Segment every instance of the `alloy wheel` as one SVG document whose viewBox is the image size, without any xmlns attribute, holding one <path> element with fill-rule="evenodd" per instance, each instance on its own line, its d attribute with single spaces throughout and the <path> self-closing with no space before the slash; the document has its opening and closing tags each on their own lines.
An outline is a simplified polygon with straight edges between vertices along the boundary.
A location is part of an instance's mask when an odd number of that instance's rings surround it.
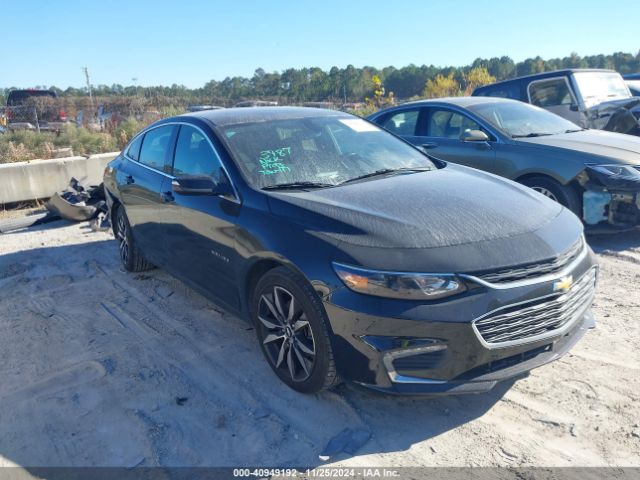
<svg viewBox="0 0 640 480">
<path fill-rule="evenodd" d="M 127 264 L 129 257 L 129 251 L 130 249 L 128 237 L 128 226 L 126 222 L 124 214 L 122 212 L 118 212 L 117 225 L 117 237 L 119 244 L 119 251 L 121 259 L 123 263 Z"/>
<path fill-rule="evenodd" d="M 558 202 L 558 200 L 556 196 L 549 190 L 543 187 L 535 186 L 533 186 L 532 189 L 538 192 L 556 202 Z"/>
<path fill-rule="evenodd" d="M 311 327 L 302 306 L 288 290 L 278 286 L 275 286 L 260 296 L 258 308 L 258 318 L 263 335 L 261 336 L 264 349 L 269 360 L 275 368 L 286 374 L 295 382 L 303 382 L 311 376 L 316 356 L 316 347 Z"/>
</svg>

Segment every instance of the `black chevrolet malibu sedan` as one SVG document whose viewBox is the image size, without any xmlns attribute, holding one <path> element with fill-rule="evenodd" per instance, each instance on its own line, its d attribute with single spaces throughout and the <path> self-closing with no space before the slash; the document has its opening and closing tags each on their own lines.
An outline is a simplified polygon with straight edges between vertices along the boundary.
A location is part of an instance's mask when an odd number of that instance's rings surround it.
<svg viewBox="0 0 640 480">
<path fill-rule="evenodd" d="M 459 393 L 487 391 L 502 379 L 513 378 L 565 354 L 594 323 L 590 309 L 598 273 L 593 254 L 583 239 L 581 222 L 571 212 L 535 191 L 487 173 L 433 159 L 398 138 L 361 119 L 341 112 L 300 108 L 243 108 L 200 112 L 162 120 L 141 131 L 106 169 L 104 182 L 122 262 L 127 270 L 138 271 L 157 264 L 228 310 L 253 321 L 263 353 L 279 379 L 300 392 L 315 392 L 334 386 L 340 378 L 383 391 L 402 393 Z"/>
</svg>

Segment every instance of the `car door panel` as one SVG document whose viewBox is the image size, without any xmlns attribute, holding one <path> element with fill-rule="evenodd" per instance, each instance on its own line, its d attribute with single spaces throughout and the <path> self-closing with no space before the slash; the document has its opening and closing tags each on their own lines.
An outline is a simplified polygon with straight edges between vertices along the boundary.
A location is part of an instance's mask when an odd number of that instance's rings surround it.
<svg viewBox="0 0 640 480">
<path fill-rule="evenodd" d="M 578 100 L 568 78 L 564 76 L 561 76 L 531 81 L 527 87 L 528 99 L 529 103 L 538 106 L 577 124 L 581 122 L 581 115 L 578 108 Z"/>
<path fill-rule="evenodd" d="M 166 204 L 165 245 L 171 256 L 168 269 L 177 276 L 197 285 L 224 303 L 234 308 L 240 306 L 235 276 L 235 269 L 238 261 L 235 246 L 235 233 L 237 217 L 239 212 L 239 205 L 226 199 L 215 196 L 195 196 L 174 194 L 175 201 Z"/>
<path fill-rule="evenodd" d="M 430 154 L 440 159 L 491 172 L 494 166 L 495 152 L 491 142 L 464 142 L 458 138 L 467 125 L 473 129 L 480 127 L 476 122 L 460 112 L 442 107 L 430 107 L 424 109 L 417 132 L 417 136 L 407 139 L 412 143 L 422 148 Z M 453 118 L 461 123 L 452 123 Z M 434 118 L 435 114 L 443 118 Z M 455 117 L 454 114 L 463 118 Z"/>
<path fill-rule="evenodd" d="M 167 172 L 170 167 L 173 147 L 178 127 L 171 125 L 163 125 L 145 132 L 141 137 L 141 145 L 136 146 L 137 150 L 133 152 L 129 149 L 125 162 L 116 175 L 120 189 L 123 203 L 132 231 L 135 240 L 147 259 L 153 263 L 159 264 L 163 263 L 165 254 L 162 242 L 162 220 L 164 201 L 161 195 L 170 177 Z M 132 147 L 138 143 L 137 139 L 132 142 Z"/>
<path fill-rule="evenodd" d="M 208 194 L 189 195 L 175 192 L 170 184 L 160 194 L 166 199 L 164 213 L 164 244 L 171 257 L 167 269 L 213 296 L 222 303 L 236 310 L 239 305 L 238 287 L 235 276 L 237 257 L 235 246 L 235 231 L 241 207 L 237 200 Z M 195 175 L 210 174 L 218 182 L 228 180 L 222 170 L 219 158 L 205 134 L 194 127 L 182 125 L 179 132 L 174 163 L 174 174 L 179 179 L 180 175 Z"/>
<path fill-rule="evenodd" d="M 163 202 L 160 194 L 167 179 L 166 175 L 152 170 L 130 160 L 126 160 L 124 164 L 117 172 L 116 178 L 120 186 L 121 197 L 136 242 L 144 253 L 146 258 L 153 263 L 158 263 L 159 256 L 162 252 L 162 247 L 158 239 L 159 218 L 161 218 L 163 209 Z"/>
</svg>

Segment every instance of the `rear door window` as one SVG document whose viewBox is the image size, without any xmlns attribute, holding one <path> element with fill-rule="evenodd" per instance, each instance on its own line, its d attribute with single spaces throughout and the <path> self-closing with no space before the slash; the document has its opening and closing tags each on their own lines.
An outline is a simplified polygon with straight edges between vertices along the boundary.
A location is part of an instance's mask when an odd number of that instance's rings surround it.
<svg viewBox="0 0 640 480">
<path fill-rule="evenodd" d="M 382 126 L 389 131 L 400 136 L 414 136 L 416 133 L 416 128 L 418 121 L 419 113 L 419 109 L 408 110 L 393 114 L 384 121 Z"/>
<path fill-rule="evenodd" d="M 162 172 L 171 173 L 171 155 L 176 132 L 177 128 L 172 125 L 168 125 L 155 128 L 149 131 L 144 135 L 138 161 L 142 164 Z"/>
<path fill-rule="evenodd" d="M 221 162 L 208 141 L 201 131 L 191 126 L 182 125 L 179 132 L 176 147 L 173 171 L 174 176 L 178 177 L 188 175 L 204 175 L 212 177 L 218 184 L 222 179 L 223 172 Z"/>
<path fill-rule="evenodd" d="M 529 85 L 529 91 L 530 103 L 540 107 L 546 107 L 564 105 L 571 105 L 573 102 L 573 98 L 567 82 L 564 77 L 550 79 L 533 82 Z"/>
</svg>

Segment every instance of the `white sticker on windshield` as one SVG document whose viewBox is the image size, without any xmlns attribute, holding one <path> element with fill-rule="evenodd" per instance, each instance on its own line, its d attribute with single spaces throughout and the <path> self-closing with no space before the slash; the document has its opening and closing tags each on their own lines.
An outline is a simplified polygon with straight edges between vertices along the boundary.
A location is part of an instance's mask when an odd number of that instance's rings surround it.
<svg viewBox="0 0 640 480">
<path fill-rule="evenodd" d="M 348 127 L 357 132 L 366 132 L 379 131 L 379 128 L 361 119 L 353 118 L 355 119 L 340 119 L 339 121 Z"/>
</svg>

